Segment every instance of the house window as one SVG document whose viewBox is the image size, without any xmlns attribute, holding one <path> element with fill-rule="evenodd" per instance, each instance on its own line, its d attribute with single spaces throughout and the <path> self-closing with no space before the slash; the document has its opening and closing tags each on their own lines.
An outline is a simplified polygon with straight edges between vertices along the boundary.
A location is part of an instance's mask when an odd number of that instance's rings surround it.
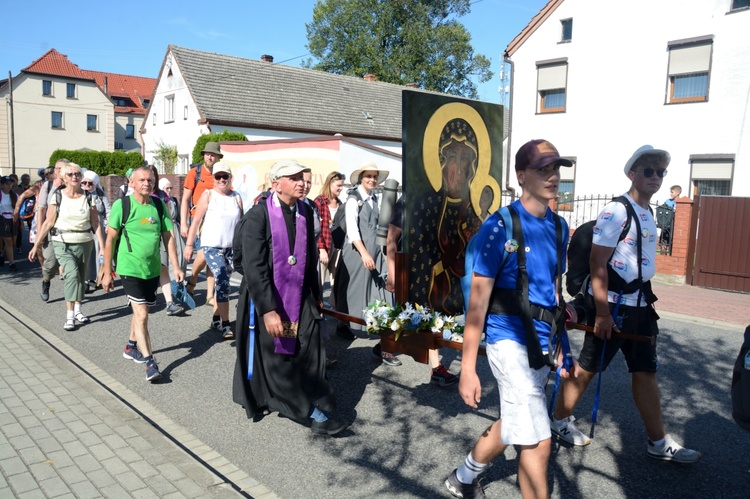
<svg viewBox="0 0 750 499">
<path fill-rule="evenodd" d="M 560 173 L 560 180 L 558 192 L 558 203 L 557 207 L 558 211 L 573 211 L 574 205 L 575 181 L 575 173 L 576 167 L 574 158 L 567 158 L 574 162 L 572 167 L 562 167 L 559 169 Z"/>
<path fill-rule="evenodd" d="M 51 127 L 54 129 L 62 129 L 63 127 L 63 114 L 62 112 L 52 111 L 51 114 Z"/>
<path fill-rule="evenodd" d="M 148 99 L 144 99 L 143 98 L 142 103 L 143 108 L 148 108 L 149 104 L 150 104 L 150 100 Z"/>
<path fill-rule="evenodd" d="M 76 84 L 72 83 L 67 83 L 67 97 L 70 98 L 76 98 Z"/>
<path fill-rule="evenodd" d="M 184 106 L 183 115 L 183 119 L 186 120 L 188 119 L 188 106 L 186 105 Z"/>
<path fill-rule="evenodd" d="M 708 93 L 712 46 L 712 39 L 687 42 L 673 42 L 669 44 L 668 91 L 668 103 L 704 102 L 708 100 Z"/>
<path fill-rule="evenodd" d="M 174 94 L 169 96 L 165 97 L 165 108 L 164 123 L 170 123 L 174 121 Z"/>
<path fill-rule="evenodd" d="M 570 42 L 572 39 L 572 32 L 573 22 L 572 18 L 568 18 L 570 19 L 565 19 L 561 21 L 561 29 L 562 27 L 561 36 L 561 42 Z"/>
<path fill-rule="evenodd" d="M 113 96 L 112 101 L 115 106 L 122 107 L 126 107 L 126 100 L 123 98 L 118 97 L 114 97 Z"/>
<path fill-rule="evenodd" d="M 87 114 L 87 131 L 97 131 L 98 129 L 98 124 L 97 115 L 95 115 Z"/>
<path fill-rule="evenodd" d="M 128 139 L 134 139 L 134 125 L 132 124 L 127 124 L 126 127 L 125 138 Z"/>
<path fill-rule="evenodd" d="M 52 89 L 53 89 L 52 85 L 52 81 L 48 80 L 43 80 L 43 95 L 46 96 L 52 96 Z"/>
<path fill-rule="evenodd" d="M 567 74 L 568 65 L 566 61 L 558 62 L 537 63 L 538 80 L 537 84 L 538 98 L 538 113 L 552 113 L 565 112 L 566 108 Z"/>
<path fill-rule="evenodd" d="M 724 156 L 712 156 L 696 158 L 691 158 L 691 181 L 699 195 L 731 195 L 731 191 L 733 175 L 734 161 L 733 155 L 726 155 Z"/>
<path fill-rule="evenodd" d="M 114 149 L 117 150 L 124 150 L 124 144 L 121 142 L 115 142 Z"/>
<path fill-rule="evenodd" d="M 156 113 L 153 113 L 153 118 L 152 123 L 155 127 L 157 124 L 157 118 Z"/>
<path fill-rule="evenodd" d="M 744 9 L 750 8 L 750 0 L 732 0 L 731 10 L 735 10 Z"/>
</svg>

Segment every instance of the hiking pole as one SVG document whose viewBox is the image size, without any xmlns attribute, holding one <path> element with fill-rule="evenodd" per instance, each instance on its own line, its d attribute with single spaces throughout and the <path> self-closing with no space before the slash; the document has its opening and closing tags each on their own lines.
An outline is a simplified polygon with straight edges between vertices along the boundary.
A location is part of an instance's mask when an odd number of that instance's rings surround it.
<svg viewBox="0 0 750 499">
<path fill-rule="evenodd" d="M 612 331 L 612 337 L 621 339 L 647 343 L 654 345 L 656 341 L 656 336 L 647 336 L 629 333 L 619 332 Z M 594 333 L 594 327 L 583 324 L 567 322 L 566 326 L 572 329 L 576 329 L 587 332 Z"/>
<path fill-rule="evenodd" d="M 602 350 L 600 358 L 600 363 L 596 391 L 594 403 L 592 411 L 592 423 L 589 438 L 594 438 L 596 422 L 597 424 L 598 408 L 600 397 L 601 381 L 602 377 L 607 338 L 605 335 L 602 345 Z M 622 300 L 623 292 L 621 291 L 618 295 L 617 300 L 612 312 L 613 321 L 617 322 L 617 316 L 619 312 L 619 308 Z"/>
</svg>

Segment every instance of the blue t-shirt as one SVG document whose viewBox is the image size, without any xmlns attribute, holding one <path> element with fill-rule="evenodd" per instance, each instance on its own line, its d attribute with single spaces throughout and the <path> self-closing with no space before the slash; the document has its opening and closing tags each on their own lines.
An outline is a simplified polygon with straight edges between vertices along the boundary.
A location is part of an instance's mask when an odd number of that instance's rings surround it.
<svg viewBox="0 0 750 499">
<path fill-rule="evenodd" d="M 525 247 L 517 250 L 525 250 L 529 287 L 530 303 L 551 309 L 557 306 L 555 280 L 557 273 L 557 240 L 555 228 L 554 213 L 548 208 L 544 218 L 540 219 L 526 211 L 521 202 L 517 199 L 511 205 L 518 213 L 523 231 Z M 518 270 L 517 256 L 515 252 L 510 253 L 500 275 L 498 276 L 499 267 L 503 259 L 507 239 L 505 227 L 501 216 L 497 212 L 486 219 L 477 235 L 476 244 L 477 251 L 473 271 L 479 275 L 495 278 L 495 287 L 515 290 Z M 504 339 L 510 339 L 526 346 L 526 334 L 520 316 L 510 316 L 495 314 L 487 314 L 486 342 L 492 344 Z M 546 352 L 551 328 L 548 324 L 535 320 L 535 324 L 542 350 Z M 563 252 L 567 248 L 569 233 L 567 222 L 561 218 L 563 241 Z M 561 272 L 565 272 L 566 252 L 562 257 L 563 268 Z"/>
</svg>

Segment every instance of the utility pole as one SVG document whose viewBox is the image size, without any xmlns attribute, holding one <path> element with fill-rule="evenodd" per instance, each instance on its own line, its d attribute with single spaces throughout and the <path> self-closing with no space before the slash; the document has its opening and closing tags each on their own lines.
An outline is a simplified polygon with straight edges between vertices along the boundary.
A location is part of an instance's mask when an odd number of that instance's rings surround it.
<svg viewBox="0 0 750 499">
<path fill-rule="evenodd" d="M 13 94 L 13 85 L 11 73 L 9 70 L 8 75 L 10 98 L 10 129 L 11 169 L 11 173 L 14 174 L 16 173 L 15 151 L 14 132 L 14 117 Z"/>
</svg>

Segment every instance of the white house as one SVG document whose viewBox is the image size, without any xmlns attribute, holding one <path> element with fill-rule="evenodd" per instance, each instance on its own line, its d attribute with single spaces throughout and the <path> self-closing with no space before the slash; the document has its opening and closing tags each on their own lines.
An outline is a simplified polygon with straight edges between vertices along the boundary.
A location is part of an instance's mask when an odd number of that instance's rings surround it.
<svg viewBox="0 0 750 499">
<path fill-rule="evenodd" d="M 392 153 L 401 154 L 402 125 L 401 104 L 403 86 L 377 81 L 374 74 L 359 78 L 273 63 L 273 57 L 264 55 L 260 61 L 207 52 L 169 45 L 158 78 L 155 95 L 141 130 L 144 146 L 144 157 L 151 163 L 155 163 L 154 152 L 160 144 L 177 146 L 179 161 L 174 173 L 184 173 L 188 170 L 196 140 L 202 134 L 217 133 L 227 130 L 241 132 L 251 141 L 298 139 L 314 136 L 340 134 Z"/>
<path fill-rule="evenodd" d="M 512 70 L 512 129 L 510 139 L 511 159 L 520 145 L 531 139 L 546 138 L 556 145 L 561 154 L 575 160 L 575 167 L 564 170 L 562 197 L 623 192 L 629 184 L 622 172 L 625 162 L 638 147 L 645 144 L 670 151 L 672 159 L 662 190 L 654 197 L 664 201 L 674 183 L 683 187 L 683 195 L 704 194 L 750 196 L 750 10 L 748 0 L 635 0 L 628 2 L 603 2 L 595 0 L 551 0 L 507 47 L 504 55 Z M 511 174 L 511 185 L 518 185 Z"/>
</svg>

